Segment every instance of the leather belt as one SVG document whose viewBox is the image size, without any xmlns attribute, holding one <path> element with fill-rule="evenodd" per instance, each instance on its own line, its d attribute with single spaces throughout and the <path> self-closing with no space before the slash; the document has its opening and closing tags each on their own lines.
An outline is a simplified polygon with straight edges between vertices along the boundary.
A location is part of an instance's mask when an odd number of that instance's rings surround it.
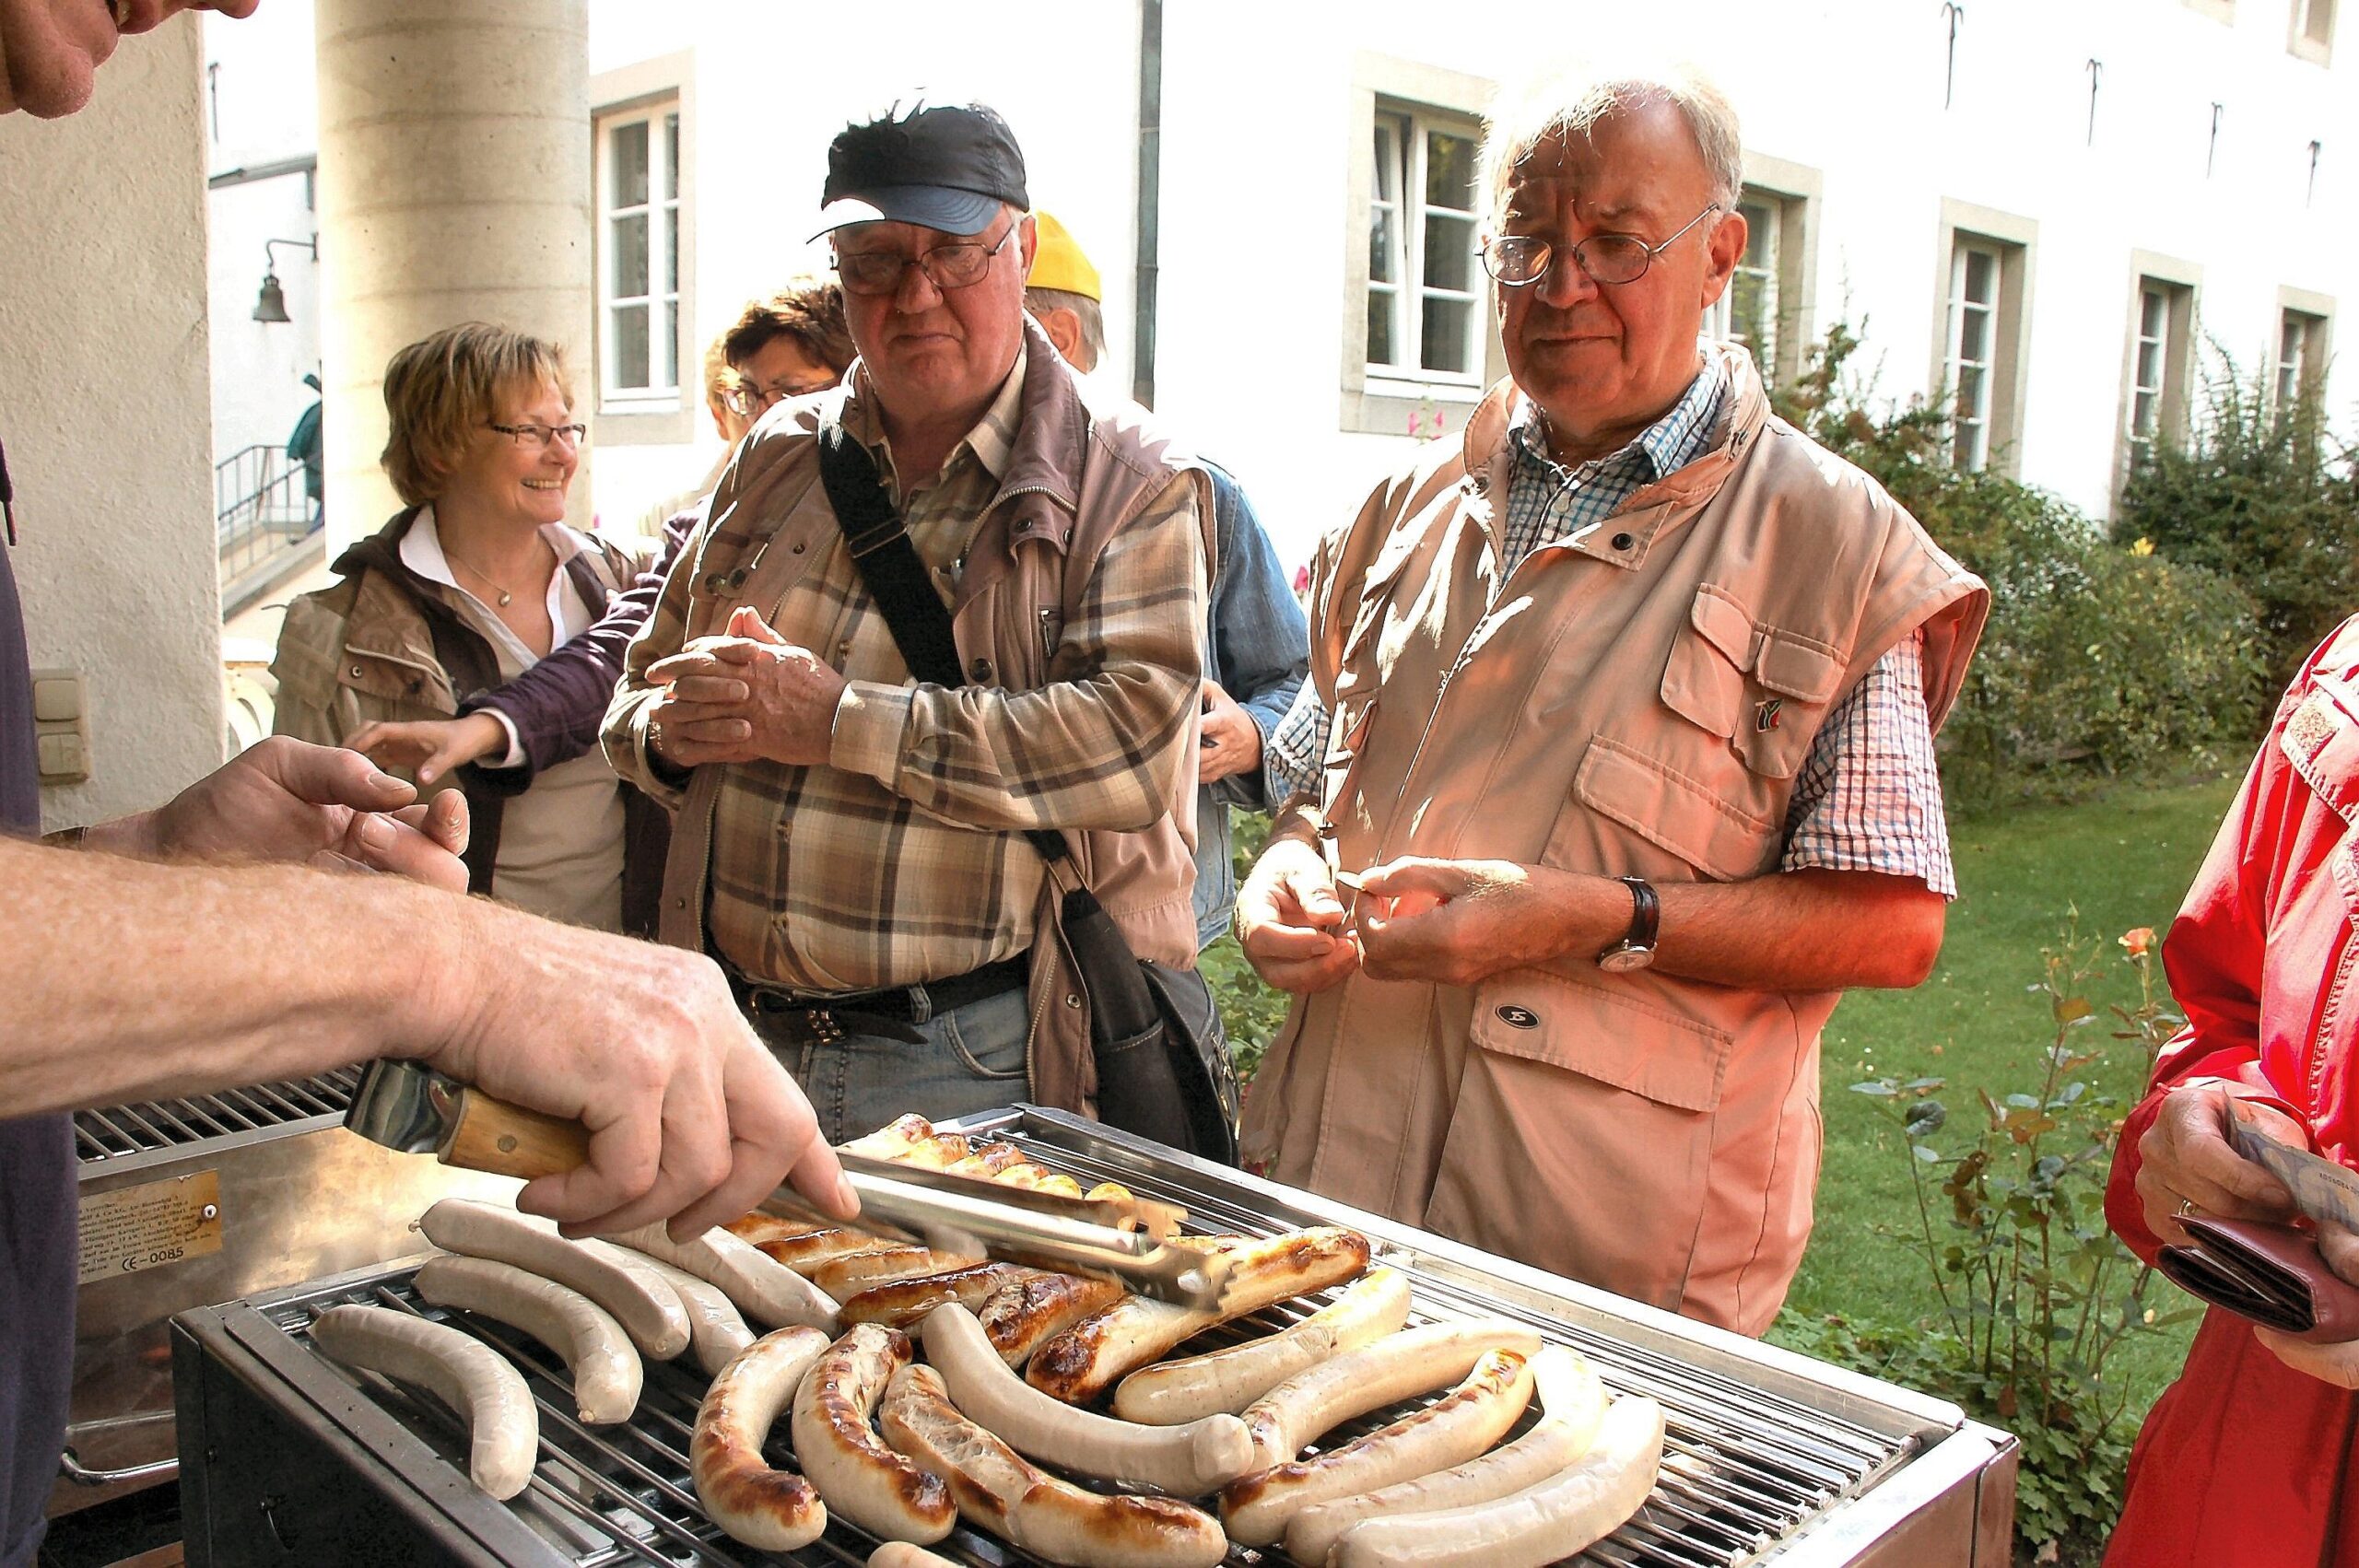
<svg viewBox="0 0 2359 1568">
<path fill-rule="evenodd" d="M 807 994 L 752 982 L 738 983 L 739 1001 L 748 1013 L 772 1017 L 799 1014 L 822 1039 L 838 1039 L 847 1033 L 882 1033 L 911 1041 L 918 1037 L 909 1027 L 921 1018 L 936 1018 L 963 1006 L 1025 987 L 1028 980 L 1028 960 L 1022 954 L 989 964 L 962 975 L 920 984 L 843 995 Z M 871 1027 L 874 1022 L 897 1026 L 880 1031 Z"/>
</svg>

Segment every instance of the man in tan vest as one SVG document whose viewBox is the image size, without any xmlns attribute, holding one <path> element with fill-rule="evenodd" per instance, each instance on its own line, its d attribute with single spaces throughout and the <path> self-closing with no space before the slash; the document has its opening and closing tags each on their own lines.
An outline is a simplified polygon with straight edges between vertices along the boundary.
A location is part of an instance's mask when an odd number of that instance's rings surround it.
<svg viewBox="0 0 2359 1568">
<path fill-rule="evenodd" d="M 1435 442 L 1321 546 L 1312 595 L 1312 682 L 1272 744 L 1304 782 L 1237 904 L 1243 947 L 1265 979 L 1297 995 L 1288 1024 L 1248 1094 L 1244 1151 L 1275 1176 L 1665 1308 L 1758 1335 L 1778 1311 L 1807 1239 L 1819 1153 L 1818 1034 L 1843 989 L 1916 985 L 1935 961 L 1953 884 L 1931 736 L 1956 695 L 1989 597 L 1874 482 L 1767 414 L 1762 379 L 1743 349 L 1699 339 L 1745 245 L 1737 123 L 1725 98 L 1691 74 L 1670 72 L 1565 83 L 1495 121 L 1484 155 L 1491 205 L 1484 245 L 1510 369 L 1454 444 Z"/>
</svg>

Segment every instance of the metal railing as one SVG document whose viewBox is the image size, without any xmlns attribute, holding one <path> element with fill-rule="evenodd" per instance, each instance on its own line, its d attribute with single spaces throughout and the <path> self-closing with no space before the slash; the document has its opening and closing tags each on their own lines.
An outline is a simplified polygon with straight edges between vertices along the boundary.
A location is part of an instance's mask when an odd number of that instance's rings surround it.
<svg viewBox="0 0 2359 1568">
<path fill-rule="evenodd" d="M 275 556 L 299 543 L 319 527 L 316 511 L 307 494 L 303 464 L 289 461 L 283 445 L 252 444 L 216 464 L 217 533 L 220 580 L 227 587 L 243 578 Z"/>
</svg>

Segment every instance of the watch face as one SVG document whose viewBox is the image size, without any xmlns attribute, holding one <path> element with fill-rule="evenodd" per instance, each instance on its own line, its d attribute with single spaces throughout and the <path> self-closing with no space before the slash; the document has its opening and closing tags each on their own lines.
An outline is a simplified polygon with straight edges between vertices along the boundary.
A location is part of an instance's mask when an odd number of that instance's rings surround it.
<svg viewBox="0 0 2359 1568">
<path fill-rule="evenodd" d="M 1651 963 L 1654 954 L 1653 948 L 1626 943 L 1608 950 L 1597 958 L 1597 965 L 1602 972 L 1620 973 L 1644 968 Z"/>
</svg>

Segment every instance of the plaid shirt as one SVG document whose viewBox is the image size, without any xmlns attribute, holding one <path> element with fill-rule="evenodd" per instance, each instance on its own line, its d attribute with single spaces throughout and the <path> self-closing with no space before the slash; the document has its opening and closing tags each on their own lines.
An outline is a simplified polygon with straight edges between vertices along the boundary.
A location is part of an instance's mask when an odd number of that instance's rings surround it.
<svg viewBox="0 0 2359 1568">
<path fill-rule="evenodd" d="M 1062 628 L 1057 663 L 1086 674 L 1030 691 L 916 686 L 840 536 L 831 539 L 770 616 L 781 636 L 827 658 L 850 682 L 836 713 L 829 765 L 728 764 L 714 809 L 706 930 L 714 951 L 747 978 L 807 993 L 839 994 L 951 977 L 1029 948 L 1045 867 L 1019 828 L 1129 827 L 1156 819 L 1171 798 L 1199 689 L 1205 575 L 1193 486 L 1177 474 L 1105 548 L 1082 600 L 1083 617 Z M 946 597 L 1015 451 L 1026 361 L 1022 353 L 998 396 L 933 478 L 904 492 L 863 374 L 856 378 L 842 417 L 893 486 L 912 540 Z M 649 693 L 644 669 L 680 648 L 695 574 L 676 570 L 628 662 L 622 694 Z M 608 719 L 609 754 L 643 786 L 653 781 L 626 742 L 634 719 L 619 707 Z"/>
<path fill-rule="evenodd" d="M 1884 656 L 1829 712 L 1798 776 L 1789 812 L 1782 870 L 1862 871 L 1920 878 L 1933 892 L 1956 896 L 1930 720 L 1921 685 L 1921 633 L 1913 633 Z M 1503 523 L 1502 585 L 1533 548 L 1547 541 L 1578 539 L 1597 529 L 1636 493 L 1707 452 L 1728 390 L 1717 360 L 1710 359 L 1672 408 L 1619 451 L 1568 469 L 1550 458 L 1533 405 L 1520 398 L 1508 426 L 1516 454 Z M 1306 683 L 1293 708 L 1270 738 L 1266 768 L 1272 799 L 1313 789 L 1330 741 L 1331 721 L 1314 683 Z"/>
</svg>

